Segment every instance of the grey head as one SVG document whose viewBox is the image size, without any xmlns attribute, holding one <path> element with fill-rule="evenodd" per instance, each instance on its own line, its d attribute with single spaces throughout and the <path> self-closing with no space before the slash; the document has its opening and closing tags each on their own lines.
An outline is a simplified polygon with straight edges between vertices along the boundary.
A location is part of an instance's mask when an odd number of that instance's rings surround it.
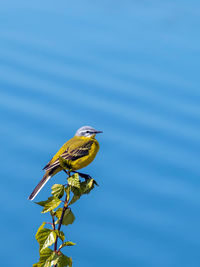
<svg viewBox="0 0 200 267">
<path fill-rule="evenodd" d="M 92 127 L 90 126 L 84 126 L 80 128 L 79 128 L 76 133 L 75 136 L 91 137 L 91 136 L 96 134 L 98 133 L 102 133 L 102 131 L 98 131 Z"/>
</svg>

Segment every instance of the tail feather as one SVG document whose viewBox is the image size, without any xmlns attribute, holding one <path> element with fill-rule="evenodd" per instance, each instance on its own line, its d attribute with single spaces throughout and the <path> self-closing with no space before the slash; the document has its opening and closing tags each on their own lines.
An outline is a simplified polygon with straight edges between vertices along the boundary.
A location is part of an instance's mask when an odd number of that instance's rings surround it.
<svg viewBox="0 0 200 267">
<path fill-rule="evenodd" d="M 44 186 L 52 176 L 48 173 L 50 172 L 45 173 L 45 174 L 42 179 L 35 188 L 28 198 L 29 200 L 33 200 Z"/>
</svg>

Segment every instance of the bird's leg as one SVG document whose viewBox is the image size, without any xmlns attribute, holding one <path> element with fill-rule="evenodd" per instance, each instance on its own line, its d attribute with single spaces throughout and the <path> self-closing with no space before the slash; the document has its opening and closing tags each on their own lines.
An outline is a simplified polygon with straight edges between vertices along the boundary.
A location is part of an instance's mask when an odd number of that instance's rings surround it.
<svg viewBox="0 0 200 267">
<path fill-rule="evenodd" d="M 72 172 L 80 174 L 78 175 L 80 176 L 86 180 L 87 181 L 89 179 L 93 179 L 93 181 L 96 186 L 99 186 L 97 182 L 89 175 L 84 173 L 82 173 L 75 171 L 72 170 Z"/>
<path fill-rule="evenodd" d="M 76 171 L 72 171 L 72 172 L 80 174 L 78 175 L 80 176 L 86 180 L 88 179 L 92 179 L 93 178 L 89 175 L 84 173 L 81 173 Z M 69 174 L 64 168 L 63 171 L 67 174 Z"/>
<path fill-rule="evenodd" d="M 76 171 L 72 171 L 75 173 L 78 173 L 80 176 L 86 180 L 88 179 L 92 179 L 92 177 L 90 175 L 82 173 Z"/>
</svg>

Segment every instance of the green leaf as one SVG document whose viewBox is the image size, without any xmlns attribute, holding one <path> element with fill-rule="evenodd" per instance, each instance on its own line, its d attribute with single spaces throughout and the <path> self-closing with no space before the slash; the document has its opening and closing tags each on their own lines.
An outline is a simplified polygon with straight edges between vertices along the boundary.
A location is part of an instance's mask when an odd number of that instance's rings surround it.
<svg viewBox="0 0 200 267">
<path fill-rule="evenodd" d="M 34 264 L 33 263 L 33 267 L 49 267 L 53 266 L 57 264 L 57 267 L 72 267 L 72 259 L 66 256 L 61 252 L 55 253 L 57 252 L 51 251 L 53 250 L 46 248 L 48 249 L 43 250 L 40 254 L 40 259 L 38 263 Z"/>
<path fill-rule="evenodd" d="M 64 169 L 71 170 L 72 168 L 71 162 L 70 161 L 65 159 L 60 156 L 59 159 L 60 166 Z"/>
<path fill-rule="evenodd" d="M 60 218 L 61 217 L 63 208 L 58 208 L 55 213 L 55 215 L 59 220 Z"/>
<path fill-rule="evenodd" d="M 64 242 L 61 246 L 60 244 L 59 250 L 60 249 L 66 246 L 72 246 L 76 245 L 76 244 L 70 241 L 66 241 L 68 242 Z"/>
<path fill-rule="evenodd" d="M 34 264 L 33 263 L 33 267 L 48 267 L 52 266 L 51 264 L 50 266 L 48 262 L 47 262 L 50 257 L 52 257 L 53 254 L 55 254 L 55 252 L 48 248 L 44 249 L 44 250 L 40 252 L 40 258 L 38 263 Z"/>
<path fill-rule="evenodd" d="M 62 223 L 64 225 L 68 225 L 73 223 L 75 219 L 75 217 L 72 211 L 70 211 L 72 210 L 68 208 L 65 212 L 64 217 Z"/>
<path fill-rule="evenodd" d="M 57 266 L 60 267 L 72 267 L 72 258 L 68 257 L 62 253 L 61 254 L 59 257 L 59 261 L 58 259 Z"/>
<path fill-rule="evenodd" d="M 48 267 L 55 266 L 58 262 L 60 257 L 57 253 L 53 252 L 50 256 L 50 257 L 46 259 L 46 261 L 44 265 L 44 267 Z"/>
<path fill-rule="evenodd" d="M 93 179 L 87 179 L 87 180 L 83 182 L 82 181 L 80 185 L 82 194 L 89 194 L 90 192 L 94 187 L 95 180 Z"/>
<path fill-rule="evenodd" d="M 75 173 L 66 180 L 68 180 L 68 184 L 73 187 L 80 188 L 80 182 L 78 173 Z"/>
<path fill-rule="evenodd" d="M 73 196 L 69 204 L 70 205 L 74 203 L 79 199 L 80 199 L 81 195 L 82 195 L 81 190 L 75 187 L 72 187 L 71 190 L 73 192 Z"/>
<path fill-rule="evenodd" d="M 36 232 L 36 236 L 38 232 L 39 232 L 43 229 L 45 224 L 47 223 L 45 222 L 44 221 L 40 227 L 39 226 L 37 233 Z"/>
<path fill-rule="evenodd" d="M 63 231 L 55 230 L 56 235 L 63 241 L 65 240 L 65 236 Z"/>
<path fill-rule="evenodd" d="M 63 225 L 68 225 L 73 223 L 75 219 L 75 217 L 71 210 L 72 209 L 67 208 L 64 214 L 64 216 L 62 222 Z M 64 209 L 60 208 L 56 211 L 56 212 L 55 216 L 60 220 L 62 214 L 62 210 Z"/>
<path fill-rule="evenodd" d="M 47 199 L 46 201 L 34 202 L 37 204 L 43 207 L 45 206 L 45 205 L 48 201 Z"/>
<path fill-rule="evenodd" d="M 74 204 L 79 198 L 80 200 L 81 194 L 80 195 L 76 195 L 74 194 L 69 204 L 70 205 Z"/>
<path fill-rule="evenodd" d="M 37 232 L 35 237 L 38 242 L 40 246 L 40 251 L 41 251 L 52 245 L 54 242 L 55 244 L 56 238 L 56 234 L 54 230 L 49 230 L 51 229 L 44 228 L 45 223 L 43 223 L 39 228 Z"/>
<path fill-rule="evenodd" d="M 65 188 L 64 189 L 67 195 L 67 202 L 68 202 L 70 198 L 70 194 L 71 186 L 68 186 Z"/>
<path fill-rule="evenodd" d="M 56 208 L 60 205 L 61 201 L 59 198 L 55 197 L 49 197 L 47 201 L 36 202 L 36 204 L 43 206 L 45 208 L 42 211 L 42 213 L 45 213 L 51 211 Z"/>
<path fill-rule="evenodd" d="M 64 193 L 64 186 L 60 184 L 54 184 L 52 187 L 52 193 L 51 193 L 54 197 L 61 198 L 62 198 L 62 197 Z"/>
<path fill-rule="evenodd" d="M 71 190 L 73 193 L 74 194 L 69 204 L 70 205 L 74 204 L 79 198 L 80 200 L 81 195 L 90 193 L 90 191 L 94 188 L 94 184 L 96 184 L 95 180 L 91 178 L 92 179 L 88 179 L 85 181 L 80 183 L 80 189 L 75 187 L 72 187 Z"/>
</svg>

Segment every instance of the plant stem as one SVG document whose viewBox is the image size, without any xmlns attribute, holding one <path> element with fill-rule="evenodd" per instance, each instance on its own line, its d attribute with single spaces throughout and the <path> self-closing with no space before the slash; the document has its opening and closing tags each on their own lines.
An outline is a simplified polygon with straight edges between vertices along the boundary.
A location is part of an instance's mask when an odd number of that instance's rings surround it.
<svg viewBox="0 0 200 267">
<path fill-rule="evenodd" d="M 68 208 L 67 193 L 66 195 L 63 208 L 59 223 L 58 228 L 58 230 L 59 232 L 62 225 L 62 223 L 64 216 L 64 214 L 67 208 Z M 58 237 L 56 237 L 56 240 L 54 244 L 54 251 L 57 252 L 57 249 Z M 67 172 L 68 176 L 70 176 L 70 172 Z M 54 226 L 55 226 L 55 222 L 53 221 Z M 54 217 L 52 217 L 53 219 L 54 221 Z M 58 265 L 54 265 L 55 267 Z"/>
<path fill-rule="evenodd" d="M 53 214 L 52 219 L 53 230 L 55 230 L 55 221 L 54 216 Z"/>
</svg>

